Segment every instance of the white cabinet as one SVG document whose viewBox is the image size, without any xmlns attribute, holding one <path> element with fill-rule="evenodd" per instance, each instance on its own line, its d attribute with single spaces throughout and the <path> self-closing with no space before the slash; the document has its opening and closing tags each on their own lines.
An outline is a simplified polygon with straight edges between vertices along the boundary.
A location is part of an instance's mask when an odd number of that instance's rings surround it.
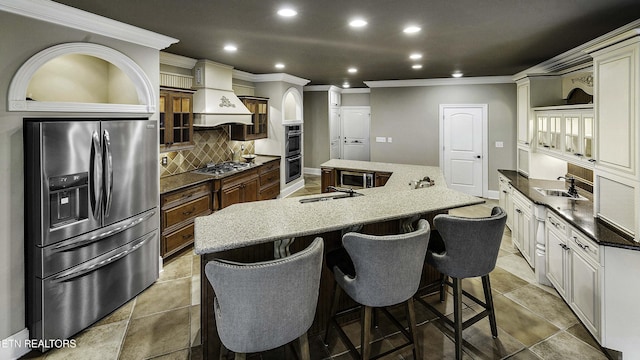
<svg viewBox="0 0 640 360">
<path fill-rule="evenodd" d="M 507 220 L 506 225 L 509 229 L 513 229 L 512 221 L 513 219 L 513 201 L 512 197 L 513 193 L 513 189 L 509 180 L 505 176 L 499 175 L 499 205 L 507 214 Z"/>
<path fill-rule="evenodd" d="M 570 254 L 570 276 L 569 281 L 570 287 L 569 304 L 579 318 L 595 338 L 600 342 L 601 337 L 600 330 L 600 316 L 601 306 L 600 277 L 601 269 L 599 261 L 599 247 L 592 241 L 586 238 L 573 229 L 569 240 Z"/>
<path fill-rule="evenodd" d="M 534 233 L 535 229 L 533 219 L 533 203 L 518 192 L 514 191 L 512 196 L 513 200 L 512 241 L 514 245 L 521 253 L 532 268 L 535 267 L 534 261 L 535 247 L 535 237 Z"/>
<path fill-rule="evenodd" d="M 598 141 L 597 152 L 598 166 L 618 172 L 620 175 L 632 177 L 639 181 L 637 146 L 638 134 L 638 124 L 640 109 L 638 102 L 638 85 L 640 81 L 640 37 L 635 37 L 620 43 L 607 47 L 592 54 L 594 61 L 594 100 L 596 104 L 596 116 L 598 120 L 597 131 Z"/>
<path fill-rule="evenodd" d="M 517 87 L 517 139 L 519 144 L 530 145 L 532 134 L 532 130 L 533 126 L 530 114 L 530 81 L 526 78 L 525 80 L 519 81 Z"/>
<path fill-rule="evenodd" d="M 331 89 L 333 90 L 329 90 L 329 95 L 328 93 L 329 99 L 329 105 L 332 106 L 341 106 L 341 93 L 338 91 Z"/>
<path fill-rule="evenodd" d="M 548 212 L 545 223 L 546 262 L 547 278 L 589 331 L 600 344 L 602 342 L 601 321 L 602 304 L 601 279 L 604 273 L 601 259 L 599 246 L 594 242 L 577 231 L 556 215 Z"/>
<path fill-rule="evenodd" d="M 566 299 L 568 292 L 569 248 L 567 245 L 568 233 L 568 228 L 565 222 L 561 220 L 550 212 L 548 212 L 545 222 L 546 266 L 546 275 L 548 279 L 556 289 L 561 296 Z"/>
<path fill-rule="evenodd" d="M 638 146 L 640 139 L 640 32 L 633 30 L 586 50 L 593 57 L 594 75 L 594 96 L 596 124 L 595 129 L 596 140 L 595 155 L 597 162 L 594 168 L 594 209 L 597 216 L 633 235 L 637 241 L 640 233 L 640 212 L 637 207 L 640 202 L 640 155 Z"/>
<path fill-rule="evenodd" d="M 537 150 L 562 160 L 570 162 L 583 167 L 592 168 L 595 161 L 593 157 L 594 143 L 594 119 L 592 105 L 571 105 L 552 107 L 536 108 Z"/>
</svg>

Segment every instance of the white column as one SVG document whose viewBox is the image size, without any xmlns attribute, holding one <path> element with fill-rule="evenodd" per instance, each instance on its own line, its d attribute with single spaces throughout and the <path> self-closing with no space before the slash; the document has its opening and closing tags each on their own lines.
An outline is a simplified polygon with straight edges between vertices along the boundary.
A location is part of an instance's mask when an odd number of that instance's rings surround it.
<svg viewBox="0 0 640 360">
<path fill-rule="evenodd" d="M 535 205 L 534 210 L 535 243 L 534 265 L 535 263 L 535 277 L 538 283 L 549 286 L 552 286 L 546 276 L 546 255 L 545 232 L 546 207 L 542 205 Z"/>
</svg>

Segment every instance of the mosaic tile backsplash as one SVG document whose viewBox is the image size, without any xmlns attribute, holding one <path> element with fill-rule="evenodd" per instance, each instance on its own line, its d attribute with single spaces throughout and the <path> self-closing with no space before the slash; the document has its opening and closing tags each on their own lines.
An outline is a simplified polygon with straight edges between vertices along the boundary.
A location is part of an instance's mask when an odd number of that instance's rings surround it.
<svg viewBox="0 0 640 360">
<path fill-rule="evenodd" d="M 224 126 L 218 128 L 194 131 L 194 139 L 195 147 L 188 149 L 162 153 L 160 155 L 160 177 L 164 177 L 194 170 L 206 166 L 207 163 L 218 163 L 232 160 L 237 161 L 241 160 L 241 154 L 253 154 L 255 151 L 254 141 L 237 141 L 229 140 L 229 126 Z M 167 156 L 167 165 L 162 165 L 162 158 Z M 232 159 L 231 150 L 235 153 Z M 244 144 L 244 151 L 241 150 Z"/>
</svg>

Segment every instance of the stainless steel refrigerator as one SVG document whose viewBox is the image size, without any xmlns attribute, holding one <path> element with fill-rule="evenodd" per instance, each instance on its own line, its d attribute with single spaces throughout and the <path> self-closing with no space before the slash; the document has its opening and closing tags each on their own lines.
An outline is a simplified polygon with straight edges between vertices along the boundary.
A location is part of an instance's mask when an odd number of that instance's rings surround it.
<svg viewBox="0 0 640 360">
<path fill-rule="evenodd" d="M 48 350 L 46 341 L 67 338 L 82 330 L 127 302 L 158 279 L 159 265 L 159 237 L 158 146 L 156 121 L 145 119 L 89 119 L 71 120 L 51 119 L 24 119 L 25 185 L 25 233 L 27 325 L 32 339 L 43 340 L 40 351 Z"/>
</svg>

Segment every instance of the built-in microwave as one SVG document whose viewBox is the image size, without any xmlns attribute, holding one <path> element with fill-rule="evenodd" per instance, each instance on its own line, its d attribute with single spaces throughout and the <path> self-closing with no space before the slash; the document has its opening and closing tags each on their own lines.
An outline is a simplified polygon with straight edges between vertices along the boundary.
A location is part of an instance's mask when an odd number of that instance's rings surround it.
<svg viewBox="0 0 640 360">
<path fill-rule="evenodd" d="M 374 187 L 374 174 L 372 173 L 352 171 L 340 171 L 340 187 L 361 188 L 369 188 Z"/>
</svg>

